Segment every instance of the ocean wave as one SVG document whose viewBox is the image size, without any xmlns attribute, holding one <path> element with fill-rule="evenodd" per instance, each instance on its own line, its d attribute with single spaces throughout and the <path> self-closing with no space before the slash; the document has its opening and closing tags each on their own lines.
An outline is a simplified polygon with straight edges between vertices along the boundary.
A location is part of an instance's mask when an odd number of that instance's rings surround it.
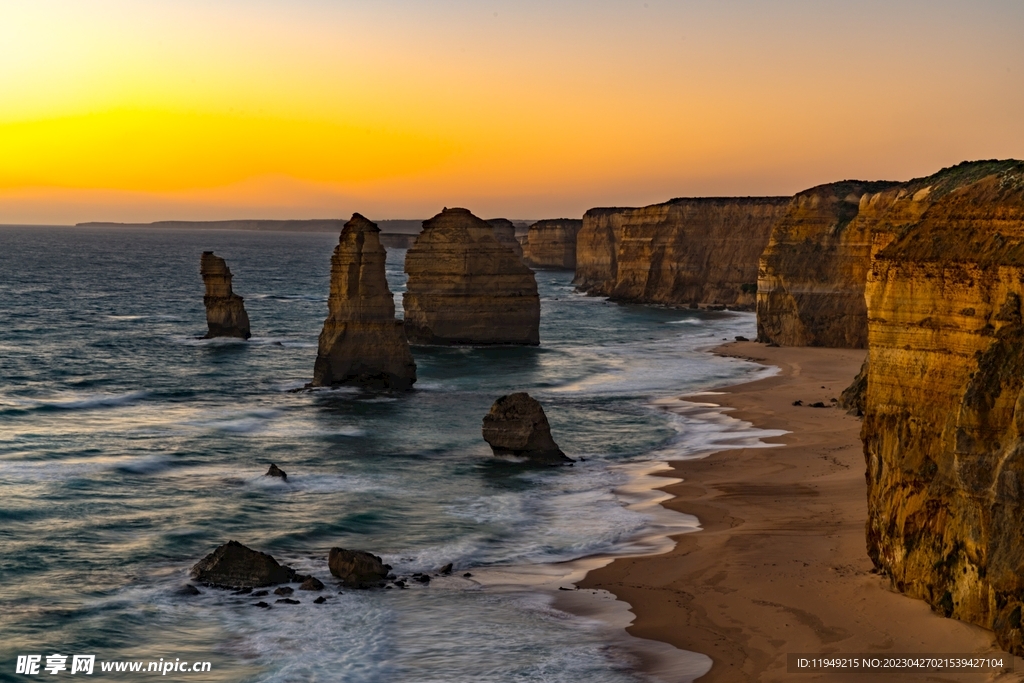
<svg viewBox="0 0 1024 683">
<path fill-rule="evenodd" d="M 147 391 L 134 391 L 120 394 L 93 394 L 78 396 L 71 398 L 44 400 L 7 397 L 0 406 L 0 415 L 7 414 L 29 412 L 52 412 L 93 410 L 118 407 L 128 405 L 143 400 L 151 394 Z"/>
</svg>

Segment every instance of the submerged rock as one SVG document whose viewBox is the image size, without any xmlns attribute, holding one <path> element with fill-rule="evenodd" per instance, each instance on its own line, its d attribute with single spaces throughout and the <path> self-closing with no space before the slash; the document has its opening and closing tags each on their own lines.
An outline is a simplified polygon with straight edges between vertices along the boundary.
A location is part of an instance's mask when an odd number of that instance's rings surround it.
<svg viewBox="0 0 1024 683">
<path fill-rule="evenodd" d="M 233 293 L 231 285 L 232 275 L 223 258 L 215 256 L 213 252 L 203 252 L 201 259 L 201 274 L 205 287 L 204 302 L 207 316 L 208 332 L 204 338 L 227 337 L 246 339 L 251 338 L 249 318 L 245 310 L 242 297 Z"/>
<path fill-rule="evenodd" d="M 269 468 L 265 476 L 276 477 L 280 478 L 285 481 L 287 481 L 287 474 L 282 470 L 272 463 Z"/>
<path fill-rule="evenodd" d="M 270 555 L 250 549 L 233 540 L 222 545 L 194 565 L 191 570 L 191 577 L 207 585 L 223 588 L 238 589 L 267 586 L 290 582 L 294 579 L 295 571 L 289 567 L 281 565 Z"/>
<path fill-rule="evenodd" d="M 540 303 L 534 274 L 511 250 L 497 239 L 491 226 L 465 209 L 455 208 L 446 210 L 424 223 L 424 228 L 413 247 L 407 251 L 404 270 L 409 274 L 407 291 L 404 295 L 405 330 L 412 343 L 446 345 L 539 344 Z"/>
<path fill-rule="evenodd" d="M 395 319 L 394 299 L 386 281 L 385 266 L 386 252 L 379 239 L 379 230 L 376 225 L 357 213 L 345 224 L 332 257 L 331 286 L 329 301 L 329 313 L 320 336 L 312 386 L 355 385 L 379 389 L 408 390 L 416 380 L 416 366 L 403 330 L 402 322 Z"/>
<path fill-rule="evenodd" d="M 552 438 L 548 421 L 540 403 L 523 391 L 498 398 L 483 420 L 483 437 L 491 447 L 495 455 L 513 455 L 552 463 L 573 462 L 559 448 Z"/>
<path fill-rule="evenodd" d="M 335 547 L 330 550 L 328 561 L 331 574 L 339 579 L 346 586 L 356 588 L 365 588 L 382 584 L 386 579 L 390 566 L 383 563 L 381 558 L 365 551 L 357 550 L 351 550 Z"/>
</svg>

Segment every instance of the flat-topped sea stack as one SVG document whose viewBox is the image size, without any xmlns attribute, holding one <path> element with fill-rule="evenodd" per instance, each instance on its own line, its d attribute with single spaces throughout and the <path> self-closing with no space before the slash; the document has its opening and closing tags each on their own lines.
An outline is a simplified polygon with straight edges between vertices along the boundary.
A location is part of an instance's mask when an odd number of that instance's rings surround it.
<svg viewBox="0 0 1024 683">
<path fill-rule="evenodd" d="M 790 346 L 821 346 L 843 348 L 864 348 L 867 334 L 864 287 L 870 262 L 873 229 L 878 213 L 878 201 L 870 198 L 899 185 L 892 182 L 843 181 L 812 188 L 796 195 L 783 216 L 775 225 L 759 263 L 757 304 L 759 341 Z"/>
<path fill-rule="evenodd" d="M 622 301 L 676 305 L 723 305 L 740 309 L 753 309 L 756 299 L 758 260 L 767 243 L 773 224 L 785 213 L 790 197 L 746 197 L 742 198 L 684 198 L 642 208 L 599 208 L 586 211 L 577 239 L 575 284 L 584 291 Z"/>
<path fill-rule="evenodd" d="M 898 591 L 924 599 L 942 614 L 993 629 L 999 646 L 1021 656 L 1024 649 L 1024 419 L 1024 163 L 1011 161 L 963 164 L 933 176 L 936 182 L 914 191 L 919 205 L 927 198 L 928 206 L 916 219 L 901 223 L 875 255 L 866 282 L 868 341 L 867 381 L 862 432 L 867 463 L 868 505 L 867 542 L 870 557 Z"/>
<path fill-rule="evenodd" d="M 320 336 L 312 386 L 354 385 L 377 389 L 406 390 L 416 381 L 416 367 L 400 321 L 396 320 L 394 300 L 386 279 L 385 266 L 386 252 L 379 239 L 379 230 L 375 224 L 357 213 L 345 224 L 332 257 L 331 284 L 328 306 L 329 313 Z"/>
<path fill-rule="evenodd" d="M 523 247 L 524 260 L 531 268 L 576 270 L 576 246 L 577 236 L 584 222 L 579 219 L 566 219 L 544 219 L 531 225 Z"/>
<path fill-rule="evenodd" d="M 534 274 L 511 249 L 498 240 L 491 225 L 462 208 L 447 209 L 424 223 L 424 229 L 405 257 L 405 271 L 408 275 L 407 291 L 404 295 L 405 331 L 411 343 L 451 345 L 539 344 L 540 303 Z"/>
<path fill-rule="evenodd" d="M 200 271 L 205 287 L 204 303 L 207 317 L 208 331 L 204 338 L 225 337 L 247 339 L 251 337 L 249 319 L 243 304 L 243 298 L 232 291 L 232 275 L 223 258 L 215 256 L 213 251 L 202 253 Z"/>
<path fill-rule="evenodd" d="M 532 460 L 555 464 L 573 462 L 559 448 L 552 437 L 548 420 L 540 403 L 525 392 L 518 392 L 498 398 L 483 420 L 483 438 L 491 447 L 494 455 L 511 455 L 528 458 Z"/>
<path fill-rule="evenodd" d="M 519 258 L 523 258 L 523 247 L 515 235 L 515 224 L 510 220 L 503 218 L 489 219 L 486 222 L 491 225 L 494 230 L 495 236 L 500 242 L 512 250 Z"/>
</svg>

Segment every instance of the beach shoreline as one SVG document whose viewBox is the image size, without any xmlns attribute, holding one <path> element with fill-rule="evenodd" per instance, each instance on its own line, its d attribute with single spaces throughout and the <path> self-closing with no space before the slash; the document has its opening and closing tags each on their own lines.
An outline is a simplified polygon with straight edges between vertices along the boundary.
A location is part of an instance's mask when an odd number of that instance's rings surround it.
<svg viewBox="0 0 1024 683">
<path fill-rule="evenodd" d="M 721 345 L 712 352 L 781 368 L 778 375 L 681 398 L 715 403 L 730 416 L 762 428 L 784 430 L 786 435 L 769 440 L 779 447 L 724 449 L 702 458 L 670 462 L 671 468 L 654 474 L 671 478 L 661 489 L 672 497 L 660 502 L 667 509 L 698 516 L 702 530 L 674 536 L 675 547 L 665 554 L 619 557 L 589 572 L 578 584 L 581 590 L 606 590 L 628 605 L 635 617 L 628 634 L 710 656 L 713 666 L 699 681 L 791 680 L 864 680 L 862 675 L 787 673 L 787 653 L 868 653 L 1001 654 L 988 630 L 934 614 L 925 603 L 899 594 L 874 569 L 865 550 L 866 495 L 859 420 L 831 403 L 853 379 L 866 355 L 864 350 L 812 348 L 774 348 L 749 341 Z M 1017 674 L 910 674 L 903 672 L 870 676 L 872 680 L 1023 680 L 1024 661 L 1013 657 Z M 820 401 L 826 408 L 810 407 Z"/>
</svg>

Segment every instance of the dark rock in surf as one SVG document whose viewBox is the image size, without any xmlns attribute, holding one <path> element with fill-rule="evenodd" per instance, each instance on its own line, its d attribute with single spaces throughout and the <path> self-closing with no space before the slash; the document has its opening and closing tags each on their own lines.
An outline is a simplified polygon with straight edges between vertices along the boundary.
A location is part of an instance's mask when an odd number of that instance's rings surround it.
<svg viewBox="0 0 1024 683">
<path fill-rule="evenodd" d="M 280 478 L 284 481 L 287 481 L 287 474 L 277 466 L 272 463 L 264 476 L 276 477 Z"/>
<path fill-rule="evenodd" d="M 261 587 L 291 582 L 294 578 L 295 572 L 289 567 L 281 565 L 270 555 L 250 549 L 233 540 L 222 545 L 194 565 L 191 570 L 192 578 L 209 586 L 234 589 Z"/>
<path fill-rule="evenodd" d="M 357 550 L 351 550 L 335 547 L 330 550 L 328 561 L 331 574 L 341 580 L 343 585 L 354 588 L 366 588 L 380 585 L 385 581 L 390 569 L 389 565 L 384 564 L 381 558 L 365 551 Z"/>
<path fill-rule="evenodd" d="M 548 421 L 540 403 L 523 391 L 498 398 L 483 420 L 483 437 L 491 447 L 494 455 L 512 455 L 548 463 L 556 464 L 573 462 L 559 448 L 552 438 Z"/>
<path fill-rule="evenodd" d="M 312 591 L 319 591 L 324 589 L 324 584 L 319 580 L 312 576 L 308 576 L 302 583 L 299 588 L 299 590 Z"/>
</svg>

